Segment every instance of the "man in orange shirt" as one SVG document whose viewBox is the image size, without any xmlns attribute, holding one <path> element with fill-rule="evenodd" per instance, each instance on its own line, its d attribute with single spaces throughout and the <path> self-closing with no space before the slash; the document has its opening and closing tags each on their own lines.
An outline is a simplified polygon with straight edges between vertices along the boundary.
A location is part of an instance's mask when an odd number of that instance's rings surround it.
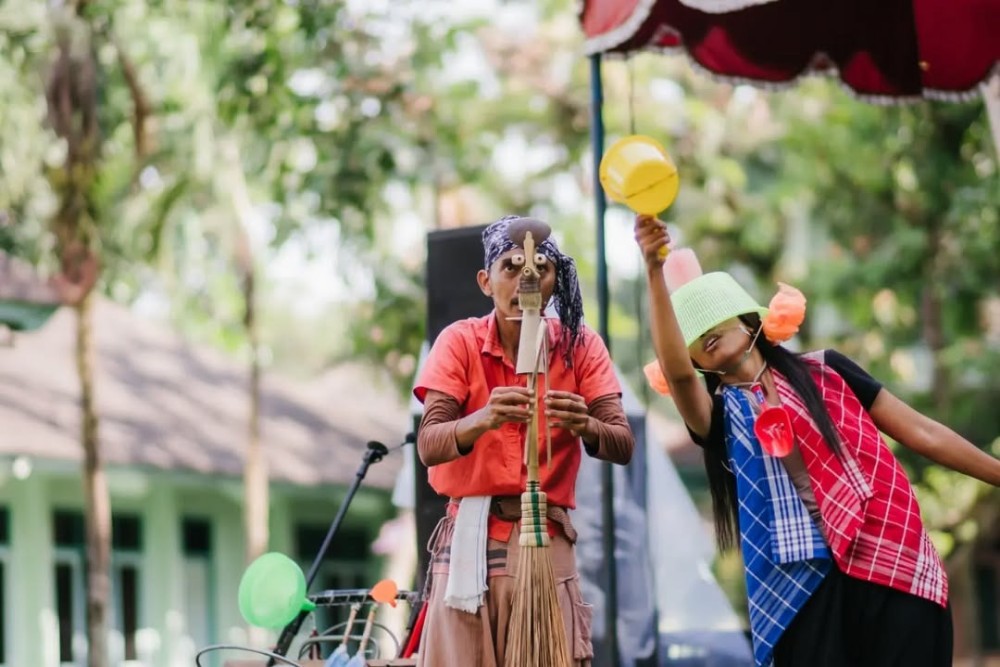
<svg viewBox="0 0 1000 667">
<path fill-rule="evenodd" d="M 413 394 L 425 405 L 417 444 L 421 461 L 429 467 L 429 483 L 441 495 L 449 497 L 448 512 L 431 537 L 430 591 L 418 662 L 425 667 L 503 667 L 518 558 L 519 495 L 525 488 L 524 444 L 526 427 L 535 400 L 526 387 L 528 376 L 515 373 L 520 338 L 519 269 L 517 255 L 525 252 L 508 237 L 508 227 L 520 216 L 506 216 L 483 231 L 485 262 L 477 277 L 482 292 L 493 299 L 494 309 L 488 316 L 457 321 L 440 333 L 418 378 Z M 549 452 L 544 434 L 539 445 L 542 490 L 547 493 L 551 554 L 570 650 L 577 666 L 588 666 L 593 653 L 590 638 L 592 607 L 582 601 L 573 550 L 576 534 L 566 511 L 575 507 L 575 486 L 583 449 L 593 457 L 625 465 L 630 460 L 635 443 L 621 401 L 621 390 L 603 340 L 583 324 L 582 300 L 573 259 L 561 253 L 550 236 L 537 247 L 543 301 L 554 306 L 559 320 L 547 319 L 549 349 L 541 430 L 552 438 Z"/>
</svg>

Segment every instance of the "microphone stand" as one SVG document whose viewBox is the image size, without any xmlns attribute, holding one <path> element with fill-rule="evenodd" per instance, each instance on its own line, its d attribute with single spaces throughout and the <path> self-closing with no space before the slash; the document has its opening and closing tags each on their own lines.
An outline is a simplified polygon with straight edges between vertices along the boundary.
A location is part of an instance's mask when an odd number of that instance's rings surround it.
<svg viewBox="0 0 1000 667">
<path fill-rule="evenodd" d="M 371 465 L 380 461 L 389 453 L 389 449 L 382 443 L 375 441 L 369 441 L 361 464 L 357 470 L 356 475 L 342 503 L 306 576 L 306 591 L 310 590 L 335 535 L 338 531 L 353 497 L 359 488 Z M 274 650 L 274 654 L 285 657 L 294 638 L 298 633 L 303 623 L 310 612 L 303 609 L 282 631 Z M 276 660 L 272 657 L 267 661 L 267 667 L 273 667 Z"/>
</svg>

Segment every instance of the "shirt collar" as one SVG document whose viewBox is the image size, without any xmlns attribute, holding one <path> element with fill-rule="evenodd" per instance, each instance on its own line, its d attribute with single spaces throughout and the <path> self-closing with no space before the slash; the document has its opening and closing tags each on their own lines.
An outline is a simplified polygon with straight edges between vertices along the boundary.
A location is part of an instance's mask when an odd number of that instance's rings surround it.
<svg viewBox="0 0 1000 667">
<path fill-rule="evenodd" d="M 499 340 L 499 336 L 497 320 L 499 316 L 495 308 L 487 317 L 487 328 L 483 344 L 481 350 L 482 354 L 488 354 L 502 359 L 504 353 L 502 345 Z"/>
</svg>

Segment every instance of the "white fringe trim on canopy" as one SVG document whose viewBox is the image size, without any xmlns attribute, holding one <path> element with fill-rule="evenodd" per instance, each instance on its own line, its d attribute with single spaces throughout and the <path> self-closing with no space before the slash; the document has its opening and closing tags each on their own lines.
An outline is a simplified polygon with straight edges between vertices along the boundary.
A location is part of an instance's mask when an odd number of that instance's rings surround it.
<svg viewBox="0 0 1000 667">
<path fill-rule="evenodd" d="M 609 51 L 633 37 L 648 17 L 658 0 L 639 0 L 631 16 L 617 27 L 610 31 L 586 40 L 584 50 L 587 56 Z"/>
<path fill-rule="evenodd" d="M 767 4 L 777 0 L 677 0 L 682 4 L 702 12 L 712 14 L 719 14 L 737 11 L 748 8 L 753 6 Z"/>
<path fill-rule="evenodd" d="M 661 25 L 650 40 L 651 44 L 631 49 L 627 52 L 609 52 L 634 36 L 649 16 L 658 0 L 639 0 L 631 16 L 616 28 L 586 41 L 583 49 L 587 56 L 601 53 L 613 57 L 627 58 L 635 52 L 644 51 L 658 52 L 670 55 L 683 55 L 697 72 L 713 80 L 734 85 L 750 85 L 763 90 L 786 90 L 798 84 L 804 78 L 818 76 L 835 77 L 845 91 L 854 98 L 870 104 L 885 106 L 916 103 L 926 99 L 958 103 L 973 101 L 979 98 L 985 99 L 988 105 L 995 102 L 988 94 L 990 84 L 1000 88 L 1000 83 L 991 83 L 1000 78 L 1000 61 L 994 64 L 989 73 L 982 81 L 965 90 L 946 90 L 923 88 L 921 94 L 907 95 L 876 95 L 860 93 L 845 82 L 835 66 L 816 67 L 821 60 L 829 61 L 822 52 L 817 52 L 805 70 L 785 81 L 768 81 L 713 72 L 699 63 L 686 48 L 683 35 L 670 25 Z M 772 2 L 777 0 L 678 0 L 685 5 L 707 13 L 723 13 Z M 666 35 L 676 36 L 681 44 L 674 47 L 654 46 Z M 996 146 L 1000 154 L 1000 138 Z M 580 12 L 584 6 L 581 0 Z"/>
<path fill-rule="evenodd" d="M 784 81 L 771 81 L 714 72 L 697 61 L 687 49 L 681 34 L 670 26 L 661 26 L 650 41 L 655 44 L 668 34 L 680 38 L 680 44 L 672 47 L 656 46 L 646 46 L 627 52 L 612 52 L 606 56 L 625 59 L 641 51 L 684 57 L 697 73 L 717 82 L 733 85 L 747 85 L 766 91 L 784 91 L 793 88 L 805 79 L 814 77 L 833 78 L 853 98 L 866 103 L 881 106 L 892 106 L 918 103 L 927 100 L 943 101 L 957 103 L 986 99 L 988 104 L 992 101 L 987 97 L 987 87 L 995 79 L 1000 78 L 1000 60 L 994 65 L 990 74 L 981 82 L 966 90 L 945 90 L 922 88 L 922 94 L 902 95 L 879 95 L 862 93 L 852 88 L 840 75 L 840 71 L 823 52 L 817 52 L 808 66 L 804 70 Z M 817 66 L 821 62 L 830 62 L 825 66 Z"/>
</svg>

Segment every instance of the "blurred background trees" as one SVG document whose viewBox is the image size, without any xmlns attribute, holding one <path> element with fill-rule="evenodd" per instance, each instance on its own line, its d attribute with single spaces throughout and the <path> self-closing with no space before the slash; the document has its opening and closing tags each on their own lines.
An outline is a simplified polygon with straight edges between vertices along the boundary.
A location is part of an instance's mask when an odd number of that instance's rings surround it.
<svg viewBox="0 0 1000 667">
<path fill-rule="evenodd" d="M 209 3 L 178 0 L 69 2 L 86 27 L 67 33 L 54 18 L 61 4 L 8 0 L 0 7 L 0 248 L 54 272 L 65 239 L 58 232 L 68 179 L 81 184 L 86 219 L 72 237 L 95 249 L 103 266 L 98 292 L 245 360 L 252 402 L 261 372 L 314 375 L 336 360 L 361 357 L 387 370 L 405 393 L 414 373 L 424 327 L 423 238 L 428 229 L 486 222 L 506 212 L 530 212 L 553 223 L 562 247 L 577 257 L 590 316 L 594 318 L 594 227 L 589 154 L 587 68 L 572 2 L 410 3 L 335 1 Z M 677 58 L 643 56 L 606 64 L 608 140 L 636 130 L 664 141 L 682 173 L 681 195 L 666 217 L 678 242 L 696 248 L 705 269 L 731 269 L 769 300 L 777 279 L 794 283 L 807 294 L 811 308 L 799 347 L 836 346 L 857 359 L 896 393 L 1000 455 L 1000 258 L 1000 180 L 982 102 L 876 107 L 856 101 L 831 82 L 814 80 L 778 93 L 714 83 Z M 613 208 L 608 215 L 612 348 L 616 361 L 654 410 L 670 413 L 669 401 L 648 396 L 639 368 L 650 358 L 644 297 L 628 212 Z M 46 96 L 63 44 L 93 55 L 95 152 L 85 175 L 69 169 L 71 143 L 52 119 Z M 976 535 L 975 511 L 996 492 L 904 454 L 926 514 L 945 553 Z M 248 470 L 248 486 L 266 494 L 266 470 Z M 247 555 L 260 552 L 267 531 L 252 538 Z M 266 514 L 247 520 L 266 527 Z M 257 436 L 250 420 L 248 448 Z"/>
</svg>

